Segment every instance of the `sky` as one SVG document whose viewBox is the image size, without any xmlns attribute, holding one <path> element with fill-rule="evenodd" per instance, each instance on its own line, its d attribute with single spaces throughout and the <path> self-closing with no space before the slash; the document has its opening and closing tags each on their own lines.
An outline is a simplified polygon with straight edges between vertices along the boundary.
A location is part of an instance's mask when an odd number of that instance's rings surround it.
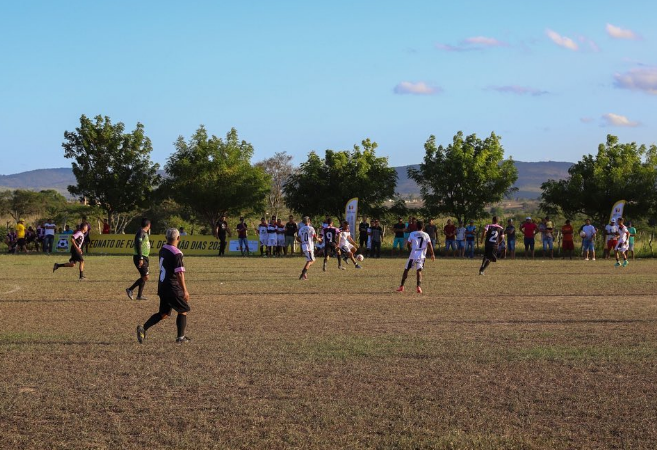
<svg viewBox="0 0 657 450">
<path fill-rule="evenodd" d="M 187 140 L 202 123 L 211 135 L 224 136 L 232 127 L 255 148 L 253 163 L 283 151 L 293 156 L 295 165 L 306 160 L 309 151 L 348 150 L 366 138 L 378 142 L 377 156 L 387 156 L 391 167 L 421 163 L 426 140 L 433 134 L 439 144 L 448 145 L 458 130 L 484 138 L 493 132 L 502 137 L 505 155 L 521 161 L 578 161 L 584 154 L 594 154 L 609 133 L 620 137 L 621 142 L 656 143 L 657 119 L 657 1 L 479 1 L 457 2 L 429 1 L 264 1 L 234 2 L 212 1 L 30 1 L 1 3 L 0 9 L 0 174 L 11 174 L 33 169 L 71 166 L 61 147 L 65 130 L 74 131 L 81 116 L 104 115 L 132 130 L 140 121 L 153 144 L 152 159 L 164 166 L 179 135 Z"/>
</svg>

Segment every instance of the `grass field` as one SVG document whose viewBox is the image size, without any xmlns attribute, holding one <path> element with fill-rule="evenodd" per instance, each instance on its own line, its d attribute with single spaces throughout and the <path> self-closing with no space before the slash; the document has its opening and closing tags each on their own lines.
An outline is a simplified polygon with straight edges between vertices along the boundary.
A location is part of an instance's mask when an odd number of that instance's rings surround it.
<svg viewBox="0 0 657 450">
<path fill-rule="evenodd" d="M 156 282 L 147 284 L 148 301 L 129 301 L 123 291 L 138 276 L 130 257 L 87 257 L 86 282 L 78 282 L 74 268 L 51 273 L 52 262 L 65 256 L 0 256 L 0 351 L 2 379 L 0 386 L 0 448 L 13 449 L 397 448 L 516 449 L 606 448 L 655 449 L 657 432 L 657 260 L 640 260 L 621 270 L 609 261 L 504 261 L 491 265 L 485 277 L 477 277 L 478 261 L 440 259 L 426 265 L 423 296 L 414 293 L 414 274 L 408 280 L 410 292 L 396 294 L 404 259 L 365 260 L 363 270 L 338 271 L 333 263 L 324 274 L 319 263 L 311 268 L 309 281 L 298 281 L 302 259 L 186 258 L 187 277 L 192 307 L 188 322 L 189 345 L 175 346 L 175 321 L 170 319 L 151 329 L 143 346 L 136 343 L 135 328 L 157 310 Z"/>
</svg>

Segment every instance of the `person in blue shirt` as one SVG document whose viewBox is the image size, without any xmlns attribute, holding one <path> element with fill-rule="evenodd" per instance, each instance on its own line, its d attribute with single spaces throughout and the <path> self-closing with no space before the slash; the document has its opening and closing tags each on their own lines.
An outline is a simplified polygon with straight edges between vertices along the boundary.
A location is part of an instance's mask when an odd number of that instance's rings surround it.
<svg viewBox="0 0 657 450">
<path fill-rule="evenodd" d="M 476 233 L 476 227 L 473 220 L 470 220 L 468 226 L 466 226 L 466 234 L 465 232 L 466 239 L 466 243 L 465 256 L 470 258 L 474 258 L 474 252 Z"/>
</svg>

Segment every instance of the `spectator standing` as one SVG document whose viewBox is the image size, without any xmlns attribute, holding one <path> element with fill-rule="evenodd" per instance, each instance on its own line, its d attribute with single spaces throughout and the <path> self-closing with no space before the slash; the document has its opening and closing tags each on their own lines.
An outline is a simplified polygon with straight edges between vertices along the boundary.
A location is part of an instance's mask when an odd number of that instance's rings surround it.
<svg viewBox="0 0 657 450">
<path fill-rule="evenodd" d="M 619 229 L 616 223 L 616 219 L 612 218 L 609 224 L 605 226 L 604 232 L 605 238 L 604 259 L 608 259 L 611 257 L 611 253 L 615 248 L 618 241 Z"/>
<path fill-rule="evenodd" d="M 17 224 L 15 228 L 17 241 L 16 253 L 22 251 L 27 254 L 26 241 L 26 228 L 24 225 L 24 220 L 20 219 Z"/>
<path fill-rule="evenodd" d="M 515 259 L 516 237 L 516 230 L 513 224 L 513 219 L 508 219 L 506 229 L 505 227 L 505 232 L 507 240 L 507 244 L 508 254 L 511 259 Z"/>
<path fill-rule="evenodd" d="M 215 236 L 220 240 L 220 246 L 218 256 L 224 256 L 227 242 L 226 241 L 227 236 L 231 236 L 231 233 L 228 227 L 228 222 L 227 224 L 226 217 L 224 213 L 220 218 L 216 225 L 215 230 Z"/>
<path fill-rule="evenodd" d="M 103 225 L 102 234 L 110 234 L 110 224 L 109 224 L 107 219 L 104 219 L 103 221 Z"/>
<path fill-rule="evenodd" d="M 470 258 L 474 258 L 475 243 L 476 235 L 476 227 L 473 220 L 469 220 L 469 225 L 465 229 L 465 236 L 466 240 L 465 245 L 466 243 L 465 256 Z"/>
<path fill-rule="evenodd" d="M 534 259 L 535 241 L 535 236 L 538 230 L 537 226 L 532 220 L 529 216 L 525 218 L 525 222 L 521 225 L 520 229 L 524 236 L 525 258 L 529 257 L 529 253 L 531 250 L 531 258 Z"/>
<path fill-rule="evenodd" d="M 244 216 L 239 218 L 240 222 L 237 224 L 236 229 L 238 237 L 239 247 L 242 256 L 250 256 L 249 250 L 247 233 L 248 231 L 248 226 L 245 222 Z"/>
<path fill-rule="evenodd" d="M 36 229 L 37 237 L 37 244 L 36 249 L 38 252 L 38 245 L 41 245 L 42 251 L 46 252 L 45 251 L 45 242 L 44 244 L 45 233 L 44 222 L 40 222 Z"/>
<path fill-rule="evenodd" d="M 380 258 L 381 248 L 381 244 L 384 234 L 382 227 L 381 227 L 378 219 L 375 219 L 372 224 L 368 232 L 369 236 L 371 240 L 371 247 L 369 256 L 371 257 Z"/>
<path fill-rule="evenodd" d="M 296 248 L 296 241 L 295 237 L 298 230 L 298 225 L 294 220 L 294 216 L 290 215 L 288 221 L 285 226 L 285 246 L 284 253 L 287 254 L 287 250 L 289 246 L 290 257 L 295 254 Z"/>
<path fill-rule="evenodd" d="M 561 229 L 562 237 L 562 246 L 563 254 L 562 259 L 564 259 L 567 255 L 572 261 L 572 257 L 574 249 L 574 229 L 571 224 L 570 220 L 566 220 L 564 224 Z"/>
<path fill-rule="evenodd" d="M 456 230 L 456 240 L 458 256 L 463 258 L 465 254 L 465 249 L 466 229 L 463 225 L 462 221 L 458 220 L 458 226 Z"/>
<path fill-rule="evenodd" d="M 180 236 L 186 236 L 189 234 L 185 231 L 184 227 L 181 226 L 179 230 Z"/>
<path fill-rule="evenodd" d="M 49 218 L 44 224 L 44 235 L 43 252 L 48 254 L 52 253 L 55 233 L 56 229 L 56 224 Z"/>
<path fill-rule="evenodd" d="M 363 216 L 362 221 L 359 225 L 358 229 L 359 233 L 359 248 L 361 248 L 365 249 L 366 247 L 367 242 L 368 238 L 368 228 L 370 228 L 370 224 L 368 223 L 367 218 L 366 216 Z"/>
<path fill-rule="evenodd" d="M 268 224 L 265 217 L 261 217 L 261 222 L 258 226 L 258 231 L 260 246 L 260 252 L 262 257 L 267 257 L 268 239 Z"/>
<path fill-rule="evenodd" d="M 395 248 L 399 247 L 399 255 L 401 256 L 404 243 L 404 237 L 406 226 L 403 222 L 403 219 L 400 217 L 398 217 L 398 221 L 393 227 L 395 235 L 391 252 L 391 256 L 395 256 L 394 255 Z"/>
<path fill-rule="evenodd" d="M 584 259 L 588 261 L 590 255 L 591 260 L 595 261 L 595 252 L 594 243 L 597 232 L 597 229 L 591 224 L 591 220 L 587 218 L 585 224 L 582 228 L 583 238 L 582 244 L 583 248 L 583 252 L 585 257 Z"/>
<path fill-rule="evenodd" d="M 636 259 L 635 258 L 634 253 L 634 248 L 636 232 L 636 228 L 634 226 L 632 221 L 628 221 L 627 225 L 628 225 L 629 238 L 628 253 L 631 253 L 632 260 Z"/>
<path fill-rule="evenodd" d="M 456 227 L 452 223 L 451 219 L 447 219 L 447 223 L 443 229 L 443 233 L 445 236 L 445 246 L 446 256 L 450 256 L 450 248 L 452 251 L 451 255 L 456 256 L 457 247 L 456 246 Z"/>
<path fill-rule="evenodd" d="M 543 255 L 546 256 L 549 249 L 549 253 L 550 259 L 553 259 L 553 248 L 554 238 L 553 231 L 554 227 L 553 223 L 547 215 L 543 220 L 541 234 L 542 232 Z"/>
<path fill-rule="evenodd" d="M 436 248 L 437 234 L 438 231 L 436 226 L 433 221 L 433 218 L 430 218 L 427 225 L 424 228 L 425 233 L 429 235 L 432 245 L 434 249 Z"/>
<path fill-rule="evenodd" d="M 71 230 L 69 225 L 67 224 L 62 232 L 62 234 L 73 234 L 73 230 Z"/>
</svg>

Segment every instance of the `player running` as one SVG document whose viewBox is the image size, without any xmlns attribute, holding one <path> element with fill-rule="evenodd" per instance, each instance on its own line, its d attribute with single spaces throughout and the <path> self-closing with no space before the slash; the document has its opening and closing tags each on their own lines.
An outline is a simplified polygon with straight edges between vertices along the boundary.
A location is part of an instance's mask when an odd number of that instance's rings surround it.
<svg viewBox="0 0 657 450">
<path fill-rule="evenodd" d="M 134 287 L 138 287 L 138 291 L 137 300 L 147 300 L 147 298 L 143 296 L 143 291 L 149 276 L 149 258 L 150 248 L 149 233 L 151 226 L 151 221 L 143 217 L 140 230 L 136 233 L 133 246 L 134 250 L 133 261 L 135 266 L 139 272 L 140 276 L 133 284 L 132 286 L 126 289 L 127 296 L 132 300 L 134 299 L 133 294 Z"/>
<path fill-rule="evenodd" d="M 485 243 L 484 254 L 479 272 L 479 275 L 483 275 L 490 262 L 497 262 L 497 256 L 498 246 L 503 233 L 503 227 L 499 225 L 497 216 L 493 216 L 491 224 L 486 225 L 482 231 L 482 235 L 481 236 Z"/>
<path fill-rule="evenodd" d="M 71 241 L 71 256 L 68 263 L 61 264 L 55 263 L 53 267 L 53 273 L 60 267 L 75 267 L 76 263 L 79 263 L 79 280 L 81 281 L 87 279 L 84 275 L 84 261 L 82 249 L 85 237 L 85 234 L 88 230 L 89 225 L 85 222 L 80 227 L 72 236 Z"/>
<path fill-rule="evenodd" d="M 429 250 L 431 260 L 435 262 L 435 256 L 433 247 L 429 235 L 423 231 L 423 221 L 416 221 L 416 230 L 410 233 L 407 241 L 410 246 L 410 254 L 397 292 L 404 292 L 404 285 L 411 267 L 415 266 L 417 273 L 417 293 L 422 294 L 421 284 L 422 280 L 422 272 L 426 257 L 427 249 Z"/>
<path fill-rule="evenodd" d="M 307 272 L 309 268 L 315 261 L 314 252 L 314 240 L 316 236 L 315 230 L 311 225 L 311 219 L 306 215 L 302 220 L 302 225 L 298 232 L 297 241 L 301 243 L 301 249 L 306 258 L 306 262 L 299 278 L 301 280 L 307 280 Z"/>
<path fill-rule="evenodd" d="M 345 259 L 345 260 L 350 259 L 357 269 L 361 269 L 361 267 L 355 259 L 354 255 L 358 248 L 355 242 L 352 238 L 349 229 L 349 223 L 346 221 L 344 221 L 339 235 L 339 246 L 340 252 Z"/>
<path fill-rule="evenodd" d="M 342 265 L 342 261 L 340 257 L 340 252 L 338 248 L 338 238 L 341 231 L 334 227 L 332 219 L 328 217 L 326 226 L 322 229 L 321 234 L 322 236 L 324 261 L 323 264 L 323 271 L 325 272 L 327 268 L 327 263 L 330 255 L 336 256 L 338 263 L 338 268 L 342 270 L 346 270 Z"/>
<path fill-rule="evenodd" d="M 615 246 L 615 260 L 616 258 L 615 268 L 620 266 L 625 267 L 629 264 L 627 258 L 627 252 L 629 248 L 629 236 L 630 234 L 628 228 L 624 224 L 624 218 L 617 218 L 617 226 L 619 234 L 618 236 L 617 243 Z M 619 252 L 623 257 L 623 263 L 621 264 L 619 260 Z"/>
<path fill-rule="evenodd" d="M 178 248 L 180 237 L 179 231 L 175 228 L 169 228 L 166 232 L 166 243 L 159 252 L 160 272 L 158 287 L 158 295 L 160 299 L 159 311 L 151 316 L 144 325 L 137 325 L 137 340 L 141 345 L 146 337 L 146 331 L 150 328 L 171 315 L 172 310 L 176 310 L 178 314 L 176 319 L 177 331 L 176 343 L 181 344 L 191 341 L 185 334 L 187 314 L 190 310 L 189 301 L 189 294 L 185 281 L 185 269 L 183 261 L 183 254 Z"/>
</svg>

